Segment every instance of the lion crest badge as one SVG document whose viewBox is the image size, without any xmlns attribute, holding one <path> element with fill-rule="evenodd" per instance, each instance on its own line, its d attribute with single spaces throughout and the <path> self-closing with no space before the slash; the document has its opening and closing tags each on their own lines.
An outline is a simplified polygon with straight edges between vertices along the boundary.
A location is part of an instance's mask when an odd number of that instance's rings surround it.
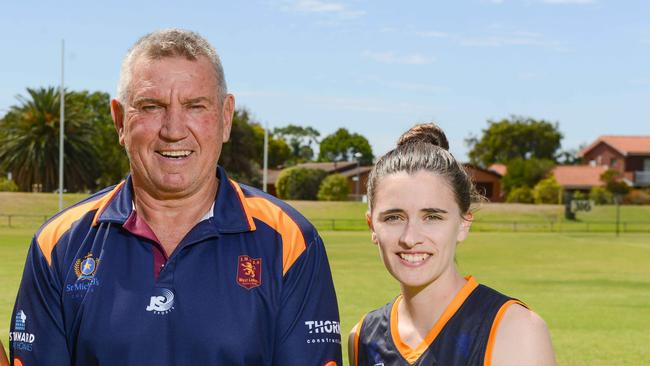
<svg viewBox="0 0 650 366">
<path fill-rule="evenodd" d="M 260 286 L 262 283 L 262 262 L 261 258 L 253 259 L 246 255 L 243 255 L 238 257 L 237 283 L 241 286 L 249 290 L 256 287 Z"/>
</svg>

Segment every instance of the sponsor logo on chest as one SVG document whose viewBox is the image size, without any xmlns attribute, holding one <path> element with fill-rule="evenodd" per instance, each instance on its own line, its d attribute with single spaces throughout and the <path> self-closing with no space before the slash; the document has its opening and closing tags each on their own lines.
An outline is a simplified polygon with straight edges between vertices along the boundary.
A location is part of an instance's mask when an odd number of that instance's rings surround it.
<svg viewBox="0 0 650 366">
<path fill-rule="evenodd" d="M 156 288 L 154 291 L 154 296 L 151 296 L 149 304 L 145 309 L 147 312 L 151 312 L 157 315 L 165 315 L 174 310 L 174 293 L 171 289 L 165 288 Z"/>
</svg>

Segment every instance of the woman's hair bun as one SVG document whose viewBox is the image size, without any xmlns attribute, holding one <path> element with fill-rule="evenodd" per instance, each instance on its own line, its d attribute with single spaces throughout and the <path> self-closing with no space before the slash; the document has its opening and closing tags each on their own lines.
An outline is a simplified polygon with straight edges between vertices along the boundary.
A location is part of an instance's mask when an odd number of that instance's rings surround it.
<svg viewBox="0 0 650 366">
<path fill-rule="evenodd" d="M 397 146 L 402 146 L 407 144 L 420 143 L 426 143 L 441 147 L 445 150 L 449 150 L 449 144 L 445 134 L 440 127 L 432 123 L 427 123 L 425 124 L 419 124 L 414 126 L 407 131 L 399 138 Z"/>
</svg>

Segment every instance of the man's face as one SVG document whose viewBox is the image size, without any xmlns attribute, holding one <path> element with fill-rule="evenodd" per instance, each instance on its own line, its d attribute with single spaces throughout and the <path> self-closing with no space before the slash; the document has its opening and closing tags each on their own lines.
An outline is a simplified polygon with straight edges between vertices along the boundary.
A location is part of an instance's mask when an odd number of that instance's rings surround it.
<svg viewBox="0 0 650 366">
<path fill-rule="evenodd" d="M 208 59 L 202 56 L 193 62 L 182 57 L 174 57 L 154 60 L 139 58 L 132 66 L 132 78 L 129 87 L 128 99 L 122 107 L 117 100 L 112 100 L 112 111 L 120 142 L 125 148 L 129 156 L 134 185 L 142 188 L 155 198 L 180 198 L 188 196 L 216 182 L 216 167 L 222 145 L 229 137 L 235 101 L 230 94 L 220 101 L 218 96 L 215 73 Z"/>
</svg>

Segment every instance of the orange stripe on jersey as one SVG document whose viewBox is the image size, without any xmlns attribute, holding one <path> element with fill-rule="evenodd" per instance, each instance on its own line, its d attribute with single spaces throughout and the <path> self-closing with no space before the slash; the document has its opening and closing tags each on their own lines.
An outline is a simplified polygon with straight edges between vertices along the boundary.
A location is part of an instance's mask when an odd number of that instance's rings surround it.
<svg viewBox="0 0 650 366">
<path fill-rule="evenodd" d="M 14 366 L 23 366 L 23 365 L 22 361 L 18 358 L 14 358 Z"/>
<path fill-rule="evenodd" d="M 518 304 L 523 306 L 527 308 L 525 304 L 517 300 L 509 300 L 503 304 L 497 313 L 493 322 L 488 339 L 486 351 L 484 361 L 484 366 L 490 366 L 492 361 L 492 357 L 494 344 L 496 339 L 496 333 L 499 325 L 505 313 L 510 306 L 514 304 Z"/>
<path fill-rule="evenodd" d="M 399 334 L 398 325 L 398 306 L 402 298 L 401 294 L 394 302 L 391 310 L 390 319 L 390 324 L 393 341 L 403 358 L 413 365 L 433 342 L 448 322 L 458 310 L 472 292 L 478 285 L 478 284 L 472 276 L 466 278 L 467 282 L 461 289 L 423 340 L 415 350 L 403 342 Z"/>
<path fill-rule="evenodd" d="M 353 366 L 358 366 L 359 362 L 359 350 L 358 352 L 359 344 L 360 334 L 363 323 L 365 319 L 366 313 L 357 324 L 354 337 L 354 365 L 350 365 Z"/>
<path fill-rule="evenodd" d="M 79 220 L 84 215 L 90 211 L 97 209 L 103 209 L 112 198 L 117 191 L 121 188 L 124 182 L 122 182 L 113 189 L 112 191 L 96 200 L 88 202 L 66 210 L 60 215 L 47 224 L 41 231 L 37 238 L 37 242 L 48 264 L 51 264 L 51 253 L 62 235 L 69 230 L 73 223 Z M 98 218 L 97 213 L 93 222 Z"/>
<path fill-rule="evenodd" d="M 256 228 L 254 223 L 253 216 L 247 206 L 246 202 L 247 198 L 244 195 L 238 183 L 231 179 L 230 182 L 233 188 L 234 188 L 238 195 L 243 207 L 245 213 L 247 217 L 248 225 L 249 223 L 250 230 L 255 230 Z"/>
<path fill-rule="evenodd" d="M 282 209 L 266 199 L 257 197 L 245 197 L 245 205 L 252 216 L 264 222 L 281 235 L 283 246 L 283 274 L 286 274 L 293 264 L 306 248 L 306 244 L 302 233 L 297 223 L 286 213 Z"/>
<path fill-rule="evenodd" d="M 334 361 L 330 361 L 325 364 L 323 365 L 326 366 L 337 366 L 337 363 Z"/>
</svg>

